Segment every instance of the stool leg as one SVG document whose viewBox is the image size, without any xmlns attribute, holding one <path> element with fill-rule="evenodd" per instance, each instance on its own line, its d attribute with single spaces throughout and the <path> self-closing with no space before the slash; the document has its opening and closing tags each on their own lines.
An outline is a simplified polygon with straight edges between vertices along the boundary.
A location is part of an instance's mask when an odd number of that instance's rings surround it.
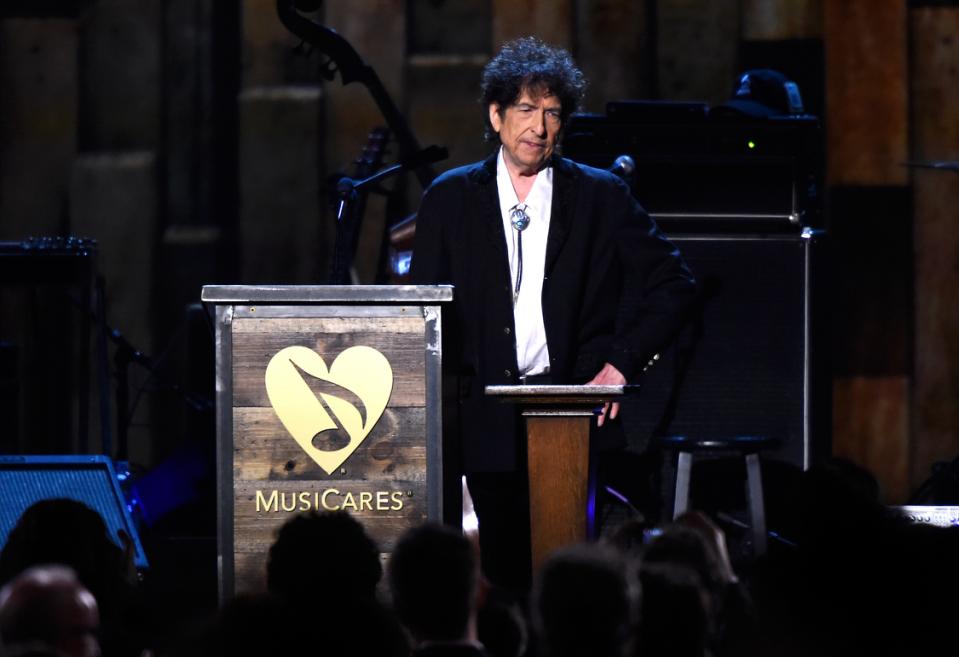
<svg viewBox="0 0 959 657">
<path fill-rule="evenodd" d="M 760 462 L 758 453 L 746 454 L 746 460 L 749 504 L 753 537 L 753 547 L 754 555 L 759 556 L 765 554 L 767 546 L 767 538 Z"/>
<path fill-rule="evenodd" d="M 683 513 L 688 510 L 692 459 L 692 453 L 680 451 L 678 455 L 677 466 L 676 484 L 674 500 L 673 517 L 674 519 Z"/>
</svg>

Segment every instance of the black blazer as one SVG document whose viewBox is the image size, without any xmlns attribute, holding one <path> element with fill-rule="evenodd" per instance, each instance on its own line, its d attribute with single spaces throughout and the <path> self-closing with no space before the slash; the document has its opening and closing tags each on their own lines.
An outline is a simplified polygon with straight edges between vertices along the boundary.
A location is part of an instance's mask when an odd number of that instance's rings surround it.
<svg viewBox="0 0 959 657">
<path fill-rule="evenodd" d="M 582 383 L 590 380 L 608 361 L 629 379 L 634 379 L 648 359 L 668 342 L 680 326 L 696 289 L 691 274 L 676 250 L 632 196 L 627 185 L 611 173 L 554 156 L 552 211 L 547 243 L 542 305 L 553 383 Z M 455 285 L 453 311 L 444 315 L 443 331 L 453 333 L 444 350 L 445 368 L 460 378 L 459 426 L 464 469 L 468 472 L 501 471 L 517 468 L 516 413 L 508 404 L 488 400 L 483 393 L 485 385 L 517 383 L 517 373 L 509 264 L 496 183 L 496 153 L 485 161 L 452 170 L 438 177 L 424 194 L 418 216 L 411 275 L 414 283 Z"/>
</svg>

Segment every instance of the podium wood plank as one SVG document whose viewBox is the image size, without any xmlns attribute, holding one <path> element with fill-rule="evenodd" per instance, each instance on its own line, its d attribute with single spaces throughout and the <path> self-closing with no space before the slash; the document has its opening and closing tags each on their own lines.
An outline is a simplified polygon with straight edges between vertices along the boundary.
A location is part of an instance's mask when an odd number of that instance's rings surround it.
<svg viewBox="0 0 959 657">
<path fill-rule="evenodd" d="M 423 338 L 424 323 L 422 318 L 345 318 L 277 319 L 264 320 L 235 320 L 233 340 L 233 387 L 235 407 L 271 407 L 264 383 L 266 366 L 276 353 L 292 345 L 304 346 L 314 350 L 322 357 L 328 368 L 333 366 L 336 358 L 348 348 L 359 345 L 371 347 L 383 353 L 390 362 L 393 373 L 393 387 L 389 406 L 425 406 L 425 364 Z"/>
<path fill-rule="evenodd" d="M 535 416 L 527 418 L 532 564 L 535 573 L 552 551 L 564 545 L 586 540 L 587 524 L 589 448 L 589 426 L 592 416 L 570 417 Z"/>
<path fill-rule="evenodd" d="M 234 515 L 233 519 L 235 570 L 235 592 L 262 591 L 262 570 L 265 566 L 268 550 L 281 526 L 296 514 L 315 509 L 321 511 L 345 509 L 361 523 L 382 552 L 391 552 L 401 534 L 409 528 L 427 521 L 427 485 L 425 481 L 410 482 L 398 481 L 247 481 L 237 480 L 234 484 Z"/>
<path fill-rule="evenodd" d="M 345 510 L 364 524 L 367 531 L 383 550 L 389 551 L 401 531 L 426 520 L 426 482 L 412 482 L 343 481 L 335 482 L 283 482 L 237 481 L 235 485 L 235 509 L 234 526 L 237 533 L 236 551 L 261 550 L 273 543 L 275 530 L 296 514 L 311 510 Z M 375 519 L 375 523 L 363 522 Z"/>
<path fill-rule="evenodd" d="M 339 316 L 322 316 L 312 317 L 306 316 L 286 317 L 274 316 L 256 317 L 238 317 L 233 320 L 233 334 L 264 334 L 268 335 L 305 333 L 358 334 L 376 333 L 387 334 L 407 333 L 422 338 L 425 323 L 422 315 L 412 314 L 408 316 L 386 315 L 361 315 L 358 308 L 355 315 Z"/>
<path fill-rule="evenodd" d="M 340 471 L 328 476 L 300 447 L 285 429 L 272 408 L 234 408 L 234 470 L 237 480 L 291 481 L 308 479 L 335 480 L 362 480 L 377 479 L 387 481 L 422 481 L 426 475 L 425 408 L 388 408 L 370 433 L 351 455 Z"/>
<path fill-rule="evenodd" d="M 266 573 L 267 559 L 257 550 L 256 552 L 240 552 L 235 555 L 235 569 L 237 581 L 242 582 L 243 586 L 237 593 L 256 593 L 266 591 Z M 388 562 L 389 552 L 380 552 L 380 561 L 385 573 Z M 380 586 L 385 585 L 381 579 Z"/>
</svg>

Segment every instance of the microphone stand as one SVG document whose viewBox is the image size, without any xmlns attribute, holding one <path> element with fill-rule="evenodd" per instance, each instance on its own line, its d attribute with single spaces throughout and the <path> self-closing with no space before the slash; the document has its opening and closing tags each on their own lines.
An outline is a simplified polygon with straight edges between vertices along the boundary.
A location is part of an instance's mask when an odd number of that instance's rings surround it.
<svg viewBox="0 0 959 657">
<path fill-rule="evenodd" d="M 157 365 L 150 357 L 139 350 L 127 340 L 119 330 L 107 326 L 107 336 L 116 348 L 113 359 L 116 369 L 117 387 L 115 399 L 117 406 L 117 433 L 116 460 L 126 460 L 128 449 L 128 430 L 132 412 L 129 406 L 129 366 L 134 363 L 140 365 L 153 376 L 157 376 Z M 181 397 L 182 400 L 191 410 L 201 412 L 212 408 L 212 403 L 208 400 L 196 397 L 178 384 L 160 379 L 161 383 Z"/>
<path fill-rule="evenodd" d="M 358 232 L 358 218 L 354 216 L 353 208 L 360 192 L 373 185 L 404 171 L 419 169 L 426 165 L 446 159 L 449 151 L 444 147 L 434 145 L 421 150 L 408 159 L 385 168 L 365 178 L 358 180 L 345 176 L 340 178 L 336 186 L 337 200 L 337 234 L 329 280 L 331 284 L 348 284 L 350 280 L 350 272 L 355 246 L 355 237 Z"/>
<path fill-rule="evenodd" d="M 191 410 L 201 412 L 213 409 L 213 401 L 192 394 L 179 384 L 168 381 L 158 374 L 158 363 L 130 343 L 121 332 L 108 324 L 105 318 L 104 296 L 102 276 L 97 279 L 97 304 L 93 310 L 70 294 L 65 295 L 70 303 L 84 311 L 87 319 L 97 325 L 97 349 L 101 355 L 99 378 L 101 389 L 101 398 L 103 453 L 117 460 L 127 460 L 128 442 L 128 427 L 131 417 L 129 402 L 129 366 L 134 363 L 141 366 L 167 389 L 177 394 Z M 116 455 L 112 453 L 112 441 L 109 423 L 108 380 L 106 345 L 107 339 L 117 347 L 113 359 L 116 368 L 117 390 L 115 395 L 117 431 Z"/>
</svg>

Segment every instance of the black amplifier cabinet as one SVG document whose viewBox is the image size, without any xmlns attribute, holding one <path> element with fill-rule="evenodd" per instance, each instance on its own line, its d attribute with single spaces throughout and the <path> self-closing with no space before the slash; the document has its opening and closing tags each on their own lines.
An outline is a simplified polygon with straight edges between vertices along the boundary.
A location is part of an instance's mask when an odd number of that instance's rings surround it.
<svg viewBox="0 0 959 657">
<path fill-rule="evenodd" d="M 646 372 L 638 397 L 628 405 L 627 429 L 631 442 L 642 444 L 658 435 L 681 435 L 701 439 L 741 436 L 769 436 L 777 439 L 780 447 L 763 455 L 805 469 L 830 454 L 831 387 L 828 375 L 827 340 L 821 339 L 824 317 L 817 278 L 821 275 L 825 244 L 823 234 L 807 229 L 798 234 L 764 235 L 672 235 L 672 240 L 680 250 L 697 278 L 698 300 L 690 320 L 674 342 Z"/>
<path fill-rule="evenodd" d="M 92 404 L 91 381 L 100 383 L 100 412 L 104 412 L 105 396 L 109 390 L 106 332 L 96 287 L 97 244 L 93 240 L 69 237 L 41 237 L 14 241 L 0 241 L 0 343 L 5 343 L 0 361 L 0 382 L 5 392 L 0 404 L 4 427 L 0 431 L 0 453 L 83 453 L 89 450 Z M 109 425 L 107 419 L 101 415 L 101 428 Z"/>
<path fill-rule="evenodd" d="M 821 134 L 816 117 L 800 116 L 781 119 L 753 119 L 711 115 L 705 103 L 622 101 L 608 103 L 606 115 L 573 115 L 564 136 L 564 155 L 598 168 L 610 168 L 620 155 L 629 155 L 636 167 L 628 178 L 636 197 L 678 247 L 697 278 L 697 305 L 687 325 L 644 376 L 638 398 L 627 401 L 623 421 L 631 444 L 643 446 L 655 436 L 681 435 L 701 439 L 754 435 L 777 438 L 780 447 L 765 456 L 804 470 L 830 453 L 831 401 L 824 294 L 819 281 L 826 281 L 826 241 L 821 224 Z"/>
<path fill-rule="evenodd" d="M 618 156 L 629 155 L 636 164 L 630 179 L 636 198 L 667 232 L 702 233 L 749 232 L 798 232 L 804 227 L 821 228 L 821 133 L 817 118 L 805 115 L 778 119 L 752 119 L 711 116 L 705 104 L 634 101 L 609 102 L 605 115 L 581 114 L 571 117 L 563 142 L 563 153 L 570 158 L 600 168 L 610 168 Z"/>
</svg>

